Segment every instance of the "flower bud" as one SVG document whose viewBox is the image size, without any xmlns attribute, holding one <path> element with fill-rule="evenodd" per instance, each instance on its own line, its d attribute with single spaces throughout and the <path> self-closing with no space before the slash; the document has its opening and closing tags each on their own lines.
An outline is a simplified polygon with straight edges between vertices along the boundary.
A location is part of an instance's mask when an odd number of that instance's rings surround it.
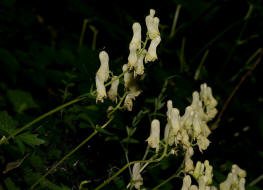
<svg viewBox="0 0 263 190">
<path fill-rule="evenodd" d="M 148 141 L 148 143 L 151 148 L 155 148 L 157 153 L 159 149 L 160 133 L 160 124 L 159 120 L 155 119 L 154 119 L 151 124 L 151 126 L 150 137 L 145 141 Z"/>
</svg>

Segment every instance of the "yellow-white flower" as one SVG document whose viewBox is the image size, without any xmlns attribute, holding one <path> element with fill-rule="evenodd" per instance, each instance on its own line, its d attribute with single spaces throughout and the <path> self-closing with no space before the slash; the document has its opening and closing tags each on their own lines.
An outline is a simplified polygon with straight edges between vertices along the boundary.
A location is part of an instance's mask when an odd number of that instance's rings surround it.
<svg viewBox="0 0 263 190">
<path fill-rule="evenodd" d="M 123 72 L 125 72 L 124 77 L 124 84 L 125 88 L 129 88 L 132 84 L 134 81 L 134 79 L 133 74 L 128 71 L 128 65 L 126 64 L 124 64 L 122 68 Z"/>
<path fill-rule="evenodd" d="M 110 90 L 107 92 L 109 99 L 113 101 L 117 102 L 118 89 L 119 81 L 118 77 L 116 76 L 115 75 L 112 79 L 113 82 L 112 82 Z"/>
<path fill-rule="evenodd" d="M 137 60 L 137 64 L 135 66 L 135 76 L 138 75 L 143 75 L 144 73 L 144 66 L 143 62 L 145 55 L 147 51 L 145 50 L 144 49 L 140 56 Z"/>
<path fill-rule="evenodd" d="M 232 173 L 238 174 L 237 175 L 241 178 L 247 177 L 246 176 L 246 171 L 240 168 L 238 165 L 234 164 L 233 166 L 232 164 Z"/>
<path fill-rule="evenodd" d="M 133 167 L 132 174 L 132 182 L 134 186 L 136 189 L 140 189 L 140 186 L 143 185 L 143 179 L 140 173 L 140 163 L 135 163 Z"/>
<path fill-rule="evenodd" d="M 199 148 L 200 152 L 202 152 L 202 151 L 207 149 L 210 143 L 211 142 L 207 139 L 208 138 L 203 136 L 203 135 L 201 135 L 197 137 L 197 144 Z"/>
<path fill-rule="evenodd" d="M 159 44 L 161 41 L 161 40 L 160 36 L 158 36 L 152 40 L 148 49 L 148 52 L 146 53 L 145 60 L 146 63 L 149 62 L 155 61 L 158 57 L 157 56 L 156 49 Z"/>
<path fill-rule="evenodd" d="M 139 51 L 141 48 L 141 25 L 137 22 L 135 22 L 132 27 L 133 31 L 133 37 L 130 43 L 132 43 L 136 44 L 136 47 Z"/>
<path fill-rule="evenodd" d="M 159 19 L 156 17 L 154 17 L 155 13 L 155 10 L 151 9 L 150 12 L 150 13 L 148 16 L 147 15 L 145 20 L 146 24 L 148 33 L 151 40 L 155 39 L 156 37 L 160 36 L 160 33 L 158 28 L 159 24 Z"/>
<path fill-rule="evenodd" d="M 135 43 L 130 43 L 129 48 L 130 52 L 128 58 L 128 68 L 131 69 L 135 67 L 137 62 L 137 44 Z"/>
<path fill-rule="evenodd" d="M 140 95 L 139 94 L 142 92 L 138 90 L 136 90 L 136 88 L 133 89 L 131 89 L 128 93 L 125 98 L 124 103 L 125 108 L 129 111 L 132 111 L 133 105 L 133 99 L 134 101 L 136 97 Z"/>
<path fill-rule="evenodd" d="M 181 189 L 182 190 L 189 190 L 189 189 L 191 185 L 191 177 L 188 175 L 186 175 L 183 180 L 183 185 Z"/>
<path fill-rule="evenodd" d="M 100 101 L 103 102 L 103 99 L 107 96 L 106 91 L 104 84 L 108 79 L 109 77 L 109 58 L 108 54 L 104 51 L 101 51 L 99 55 L 100 62 L 101 64 L 99 69 L 96 74 L 96 82 L 97 94 L 96 101 Z"/>
<path fill-rule="evenodd" d="M 151 124 L 151 126 L 150 137 L 145 141 L 148 141 L 148 143 L 151 148 L 155 148 L 157 153 L 159 149 L 160 135 L 160 124 L 159 120 L 155 119 L 154 119 Z"/>
</svg>

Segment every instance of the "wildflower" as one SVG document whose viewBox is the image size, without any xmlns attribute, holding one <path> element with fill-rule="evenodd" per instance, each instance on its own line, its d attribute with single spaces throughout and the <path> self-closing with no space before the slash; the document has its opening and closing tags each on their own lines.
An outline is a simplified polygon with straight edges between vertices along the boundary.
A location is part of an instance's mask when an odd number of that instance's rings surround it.
<svg viewBox="0 0 263 190">
<path fill-rule="evenodd" d="M 137 22 L 135 22 L 132 27 L 133 31 L 133 37 L 130 43 L 132 44 L 136 44 L 136 47 L 139 51 L 141 48 L 141 25 Z"/>
<path fill-rule="evenodd" d="M 190 188 L 191 184 L 191 177 L 188 175 L 186 175 L 183 180 L 183 185 L 181 189 L 182 190 L 188 190 Z"/>
<path fill-rule="evenodd" d="M 159 120 L 155 119 L 154 119 L 151 124 L 151 126 L 150 137 L 145 141 L 148 141 L 148 143 L 151 148 L 155 148 L 157 153 L 159 149 L 160 133 L 160 124 Z"/>
<path fill-rule="evenodd" d="M 96 82 L 97 94 L 96 101 L 100 101 L 103 102 L 103 99 L 107 96 L 106 91 L 104 84 L 108 79 L 109 77 L 109 66 L 108 61 L 109 63 L 109 58 L 108 54 L 104 51 L 102 51 L 101 53 L 100 51 L 99 57 L 101 65 L 99 69 L 96 74 Z"/>
<path fill-rule="evenodd" d="M 232 173 L 236 173 L 240 178 L 242 178 L 246 177 L 246 171 L 240 168 L 238 165 L 234 164 L 233 166 L 232 164 Z"/>
<path fill-rule="evenodd" d="M 128 65 L 126 64 L 124 64 L 122 68 L 123 72 L 125 72 L 124 77 L 124 84 L 125 88 L 129 88 L 130 85 L 131 87 L 133 82 L 134 84 L 134 79 L 133 74 L 128 71 Z"/>
<path fill-rule="evenodd" d="M 146 22 L 147 29 L 150 39 L 152 40 L 161 35 L 160 34 L 158 27 L 159 23 L 159 19 L 156 17 L 154 17 L 155 13 L 155 10 L 151 9 L 150 11 L 150 15 L 146 16 L 145 22 Z"/>
<path fill-rule="evenodd" d="M 136 66 L 137 60 L 137 44 L 133 43 L 130 43 L 129 47 L 130 53 L 128 57 L 128 68 L 131 69 Z"/>
<path fill-rule="evenodd" d="M 202 152 L 202 150 L 206 150 L 208 147 L 210 143 L 210 142 L 207 138 L 202 135 L 201 135 L 197 137 L 197 144 L 199 148 L 200 152 Z"/>
<path fill-rule="evenodd" d="M 198 190 L 198 187 L 195 185 L 191 185 L 190 189 L 188 190 Z"/>
<path fill-rule="evenodd" d="M 133 105 L 133 99 L 134 101 L 136 97 L 139 96 L 140 92 L 141 94 L 141 91 L 134 89 L 135 90 L 130 90 L 128 94 L 126 96 L 124 102 L 124 107 L 126 107 L 128 111 L 132 111 Z"/>
<path fill-rule="evenodd" d="M 152 40 L 148 49 L 148 52 L 146 53 L 145 60 L 146 63 L 149 62 L 155 61 L 158 57 L 157 56 L 156 49 L 160 42 L 161 42 L 161 38 L 159 36 L 157 37 Z"/>
<path fill-rule="evenodd" d="M 145 55 L 147 51 L 145 50 L 143 50 L 143 51 L 137 60 L 137 64 L 135 66 L 135 76 L 138 75 L 143 75 L 144 73 L 144 66 L 143 62 Z"/>
<path fill-rule="evenodd" d="M 119 80 L 117 76 L 114 76 L 112 79 L 113 83 L 112 81 L 111 87 L 107 94 L 108 94 L 109 99 L 116 102 L 117 104 L 117 100 L 118 90 Z"/>
<path fill-rule="evenodd" d="M 136 189 L 140 189 L 140 186 L 143 185 L 143 179 L 140 173 L 140 163 L 135 163 L 133 167 L 132 174 L 132 182 L 133 182 Z"/>
</svg>

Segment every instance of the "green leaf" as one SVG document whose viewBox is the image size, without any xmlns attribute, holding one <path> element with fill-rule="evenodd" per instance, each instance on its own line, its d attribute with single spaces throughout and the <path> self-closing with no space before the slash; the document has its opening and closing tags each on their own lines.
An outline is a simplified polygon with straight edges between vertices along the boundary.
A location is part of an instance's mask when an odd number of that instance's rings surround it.
<svg viewBox="0 0 263 190">
<path fill-rule="evenodd" d="M 15 184 L 11 179 L 12 178 L 8 178 L 4 180 L 4 182 L 8 190 L 20 190 L 20 188 L 18 188 Z"/>
<path fill-rule="evenodd" d="M 29 109 L 33 108 L 37 108 L 38 106 L 33 99 L 30 93 L 24 91 L 18 90 L 9 90 L 8 89 L 7 96 L 9 100 L 13 105 L 16 112 L 21 113 L 26 110 Z"/>
<path fill-rule="evenodd" d="M 136 144 L 141 143 L 139 141 L 133 138 L 132 138 L 126 137 L 128 138 L 125 138 L 121 141 L 124 143 L 131 143 Z"/>
<path fill-rule="evenodd" d="M 17 121 L 13 120 L 11 116 L 10 117 L 6 111 L 2 111 L 1 113 L 0 111 L 0 134 L 2 134 L 1 132 L 2 130 L 4 135 L 11 134 L 15 129 L 18 123 Z"/>
<path fill-rule="evenodd" d="M 38 135 L 36 134 L 24 133 L 16 137 L 17 138 L 26 144 L 32 147 L 37 146 L 44 143 L 45 141 L 37 137 Z"/>
<path fill-rule="evenodd" d="M 108 131 L 98 126 L 96 126 L 96 130 L 101 133 L 108 135 L 113 135 L 115 134 L 111 133 Z"/>
</svg>

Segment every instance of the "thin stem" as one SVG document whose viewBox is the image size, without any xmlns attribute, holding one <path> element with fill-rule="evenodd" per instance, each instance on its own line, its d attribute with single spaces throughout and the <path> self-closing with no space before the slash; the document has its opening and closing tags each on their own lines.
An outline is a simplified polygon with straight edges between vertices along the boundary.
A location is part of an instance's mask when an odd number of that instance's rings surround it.
<svg viewBox="0 0 263 190">
<path fill-rule="evenodd" d="M 99 132 L 96 130 L 90 135 L 82 142 L 75 148 L 70 152 L 64 156 L 61 160 L 54 165 L 53 165 L 51 169 L 50 169 L 34 183 L 30 188 L 30 189 L 34 189 L 41 181 L 55 169 L 61 164 L 69 157 L 73 154 L 79 149 L 86 143 L 94 136 Z M 105 128 L 113 119 L 113 117 L 109 119 L 101 128 Z"/>
<path fill-rule="evenodd" d="M 96 44 L 98 31 L 94 26 L 90 25 L 89 27 L 93 32 L 92 46 L 92 50 L 95 50 L 96 48 Z"/>
<path fill-rule="evenodd" d="M 198 67 L 196 71 L 194 76 L 194 80 L 197 80 L 199 76 L 201 69 L 209 53 L 209 50 L 206 50 L 204 54 Z"/>
<path fill-rule="evenodd" d="M 173 23 L 169 37 L 172 38 L 173 38 L 175 33 L 175 29 L 177 24 L 178 19 L 181 8 L 181 6 L 179 3 L 176 8 L 176 10 L 174 16 Z"/>
<path fill-rule="evenodd" d="M 21 128 L 17 130 L 11 134 L 6 138 L 1 141 L 0 144 L 2 144 L 6 142 L 10 139 L 15 137 L 17 135 L 23 131 L 27 129 L 36 123 L 45 118 L 48 116 L 49 116 L 58 111 L 63 109 L 64 108 L 76 103 L 86 98 L 85 96 L 81 96 L 83 97 L 79 97 L 62 105 L 57 107 L 58 108 L 53 109 L 50 111 L 42 115 L 25 125 Z"/>
<path fill-rule="evenodd" d="M 180 177 L 179 176 L 180 174 L 184 165 L 184 160 L 178 169 L 175 173 L 176 174 L 174 174 L 167 179 L 165 180 L 161 183 L 154 187 L 152 190 L 157 190 L 162 186 L 169 182 L 170 181 L 174 178 Z"/>
<path fill-rule="evenodd" d="M 124 166 L 117 172 L 112 176 L 105 181 L 97 187 L 96 186 L 95 190 L 98 190 L 105 186 L 107 184 L 115 178 L 120 174 L 129 166 L 136 163 L 145 163 L 149 162 L 150 163 L 154 162 L 158 162 L 163 159 L 166 155 L 167 150 L 167 146 L 165 146 L 163 153 L 160 158 L 153 160 L 149 159 L 151 160 L 143 160 L 137 161 L 133 161 L 129 163 L 128 163 Z"/>
<path fill-rule="evenodd" d="M 79 47 L 82 46 L 84 37 L 85 35 L 86 28 L 88 21 L 88 19 L 84 19 L 82 29 L 80 38 L 79 43 Z"/>
<path fill-rule="evenodd" d="M 248 186 L 254 186 L 255 185 L 262 180 L 263 180 L 263 174 L 261 174 L 261 175 L 251 182 Z"/>
</svg>

